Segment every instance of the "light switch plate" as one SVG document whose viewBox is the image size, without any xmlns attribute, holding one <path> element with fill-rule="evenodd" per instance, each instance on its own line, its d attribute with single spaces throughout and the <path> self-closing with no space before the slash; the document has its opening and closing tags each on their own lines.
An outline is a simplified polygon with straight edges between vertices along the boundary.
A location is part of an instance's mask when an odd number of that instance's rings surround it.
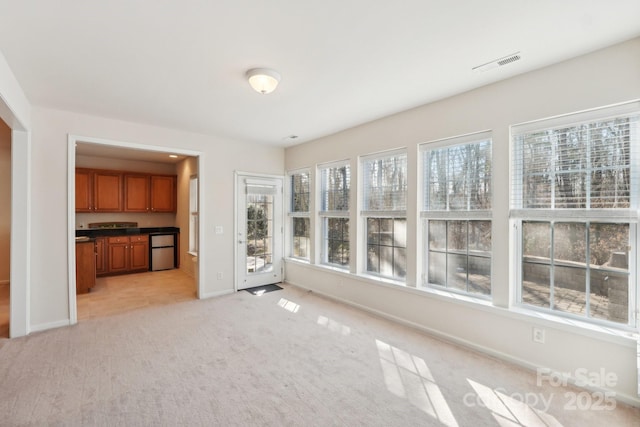
<svg viewBox="0 0 640 427">
<path fill-rule="evenodd" d="M 223 227 L 221 226 L 215 226 L 215 234 L 223 234 Z"/>
</svg>

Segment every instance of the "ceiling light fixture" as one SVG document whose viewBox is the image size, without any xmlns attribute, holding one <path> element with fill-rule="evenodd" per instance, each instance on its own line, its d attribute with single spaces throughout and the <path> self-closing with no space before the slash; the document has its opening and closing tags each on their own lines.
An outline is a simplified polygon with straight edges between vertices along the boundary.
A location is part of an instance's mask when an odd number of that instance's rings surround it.
<svg viewBox="0 0 640 427">
<path fill-rule="evenodd" d="M 178 155 L 172 154 L 170 154 L 169 157 L 172 158 L 178 158 Z"/>
<path fill-rule="evenodd" d="M 262 94 L 269 94 L 275 90 L 281 78 L 280 74 L 273 70 L 264 68 L 255 68 L 247 71 L 246 73 L 249 83 L 253 89 Z"/>
</svg>

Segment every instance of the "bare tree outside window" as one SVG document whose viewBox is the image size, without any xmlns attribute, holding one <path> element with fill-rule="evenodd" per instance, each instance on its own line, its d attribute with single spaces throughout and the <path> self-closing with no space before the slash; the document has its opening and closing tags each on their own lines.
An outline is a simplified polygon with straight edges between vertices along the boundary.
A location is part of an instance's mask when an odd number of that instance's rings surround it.
<svg viewBox="0 0 640 427">
<path fill-rule="evenodd" d="M 320 168 L 321 186 L 321 198 L 320 215 L 322 219 L 323 237 L 322 262 L 336 267 L 347 268 L 350 261 L 349 220 L 350 176 L 350 167 L 346 162 L 339 164 Z"/>
<path fill-rule="evenodd" d="M 544 122 L 539 123 L 540 128 L 521 132 L 514 130 L 514 176 L 513 206 L 521 219 L 522 245 L 520 303 L 574 316 L 623 324 L 632 322 L 629 296 L 635 281 L 631 279 L 630 252 L 634 224 L 627 219 L 637 217 L 637 204 L 632 206 L 634 187 L 638 174 L 638 159 L 634 160 L 633 147 L 638 145 L 638 113 L 599 120 L 577 121 L 572 125 L 545 127 Z"/>
<path fill-rule="evenodd" d="M 367 250 L 366 257 L 366 271 L 383 277 L 405 281 L 407 260 L 406 249 L 407 159 L 406 152 L 396 153 L 377 156 L 367 158 L 362 162 L 363 176 L 363 204 Z"/>
<path fill-rule="evenodd" d="M 290 208 L 289 215 L 291 218 L 291 256 L 297 258 L 309 260 L 310 255 L 310 221 L 309 217 L 310 201 L 310 178 L 308 170 L 290 174 Z"/>
<path fill-rule="evenodd" d="M 457 291 L 486 297 L 491 295 L 491 226 L 490 215 L 492 191 L 492 175 L 491 140 L 489 134 L 476 135 L 471 142 L 460 143 L 470 138 L 451 138 L 443 148 L 428 149 L 429 144 L 425 144 L 423 151 L 424 190 L 423 227 L 427 234 L 426 245 L 425 285 L 438 286 Z M 453 211 L 460 219 L 449 219 Z"/>
</svg>

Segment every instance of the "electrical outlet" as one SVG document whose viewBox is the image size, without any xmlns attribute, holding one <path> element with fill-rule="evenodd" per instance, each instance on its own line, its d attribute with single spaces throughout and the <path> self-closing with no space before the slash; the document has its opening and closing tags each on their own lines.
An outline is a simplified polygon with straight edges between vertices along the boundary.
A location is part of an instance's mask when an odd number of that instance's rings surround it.
<svg viewBox="0 0 640 427">
<path fill-rule="evenodd" d="M 540 328 L 534 327 L 533 329 L 532 338 L 534 342 L 545 344 L 545 330 Z"/>
<path fill-rule="evenodd" d="M 217 275 L 217 280 L 222 280 L 223 278 L 223 272 L 218 272 Z"/>
</svg>

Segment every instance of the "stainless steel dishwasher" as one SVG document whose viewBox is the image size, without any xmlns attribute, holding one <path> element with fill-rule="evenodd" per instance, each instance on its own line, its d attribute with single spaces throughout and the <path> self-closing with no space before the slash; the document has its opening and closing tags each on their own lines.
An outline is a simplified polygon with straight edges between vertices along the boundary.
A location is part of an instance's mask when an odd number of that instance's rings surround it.
<svg viewBox="0 0 640 427">
<path fill-rule="evenodd" d="M 175 234 L 161 234 L 155 235 L 151 234 L 151 270 L 154 271 L 171 269 L 175 268 Z"/>
</svg>

